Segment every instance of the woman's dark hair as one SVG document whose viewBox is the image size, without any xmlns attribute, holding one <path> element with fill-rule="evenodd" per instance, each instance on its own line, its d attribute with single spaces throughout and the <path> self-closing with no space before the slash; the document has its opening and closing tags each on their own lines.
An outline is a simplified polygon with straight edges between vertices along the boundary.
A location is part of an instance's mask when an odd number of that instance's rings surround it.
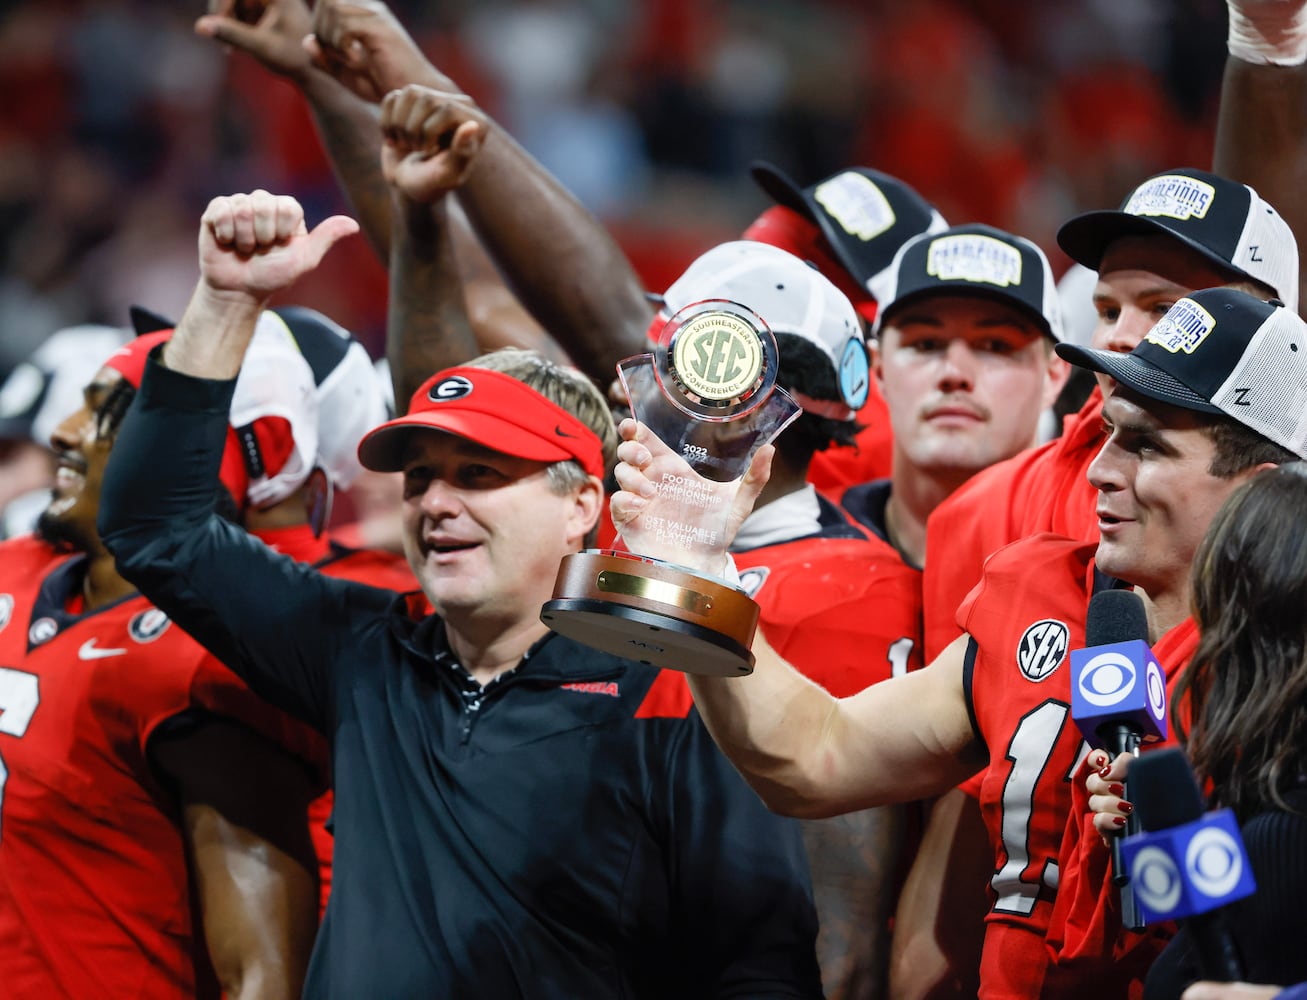
<svg viewBox="0 0 1307 1000">
<path fill-rule="evenodd" d="M 1186 746 L 1200 779 L 1210 780 L 1215 804 L 1231 807 L 1242 820 L 1273 806 L 1287 811 L 1285 793 L 1307 778 L 1307 534 L 1300 526 L 1307 509 L 1307 463 L 1295 462 L 1259 473 L 1235 490 L 1218 513 L 1196 554 L 1192 572 L 1193 613 L 1202 635 L 1190 665 L 1177 684 L 1172 711 L 1173 726 Z"/>
</svg>

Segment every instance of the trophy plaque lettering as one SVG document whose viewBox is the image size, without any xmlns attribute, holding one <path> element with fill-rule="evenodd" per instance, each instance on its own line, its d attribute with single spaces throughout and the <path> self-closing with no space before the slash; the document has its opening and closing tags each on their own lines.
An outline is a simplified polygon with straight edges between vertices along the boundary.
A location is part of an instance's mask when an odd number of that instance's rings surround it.
<svg viewBox="0 0 1307 1000">
<path fill-rule="evenodd" d="M 623 529 L 623 539 L 632 551 L 586 550 L 563 559 L 552 598 L 542 607 L 541 618 L 552 630 L 602 650 L 662 667 L 705 675 L 732 676 L 750 673 L 754 664 L 750 648 L 758 619 L 759 607 L 743 590 L 689 568 L 720 559 L 727 547 L 726 521 L 742 477 L 757 450 L 775 438 L 801 412 L 797 404 L 775 384 L 778 360 L 775 338 L 761 317 L 744 306 L 729 300 L 703 300 L 678 311 L 662 329 L 654 352 L 626 359 L 617 368 L 633 414 L 666 448 L 653 467 L 658 491 L 639 518 L 639 527 Z"/>
</svg>

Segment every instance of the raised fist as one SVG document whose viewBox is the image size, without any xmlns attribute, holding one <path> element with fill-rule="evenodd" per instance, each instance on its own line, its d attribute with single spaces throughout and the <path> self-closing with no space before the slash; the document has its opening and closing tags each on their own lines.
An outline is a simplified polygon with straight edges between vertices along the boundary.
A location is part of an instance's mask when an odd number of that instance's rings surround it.
<svg viewBox="0 0 1307 1000">
<path fill-rule="evenodd" d="M 412 201 L 426 203 L 435 201 L 462 184 L 469 174 L 489 132 L 488 120 L 471 99 L 462 94 L 449 94 L 418 85 L 409 85 L 387 94 L 381 104 L 380 125 L 383 134 L 382 167 L 386 180 Z"/>
<path fill-rule="evenodd" d="M 322 222 L 310 232 L 306 227 L 303 210 L 294 197 L 274 195 L 258 189 L 252 193 L 219 197 L 211 200 L 202 217 L 199 233 L 199 255 L 202 280 L 215 293 L 242 293 L 261 302 L 315 268 L 328 250 L 340 239 L 359 230 L 356 221 L 344 216 L 334 216 Z"/>
</svg>

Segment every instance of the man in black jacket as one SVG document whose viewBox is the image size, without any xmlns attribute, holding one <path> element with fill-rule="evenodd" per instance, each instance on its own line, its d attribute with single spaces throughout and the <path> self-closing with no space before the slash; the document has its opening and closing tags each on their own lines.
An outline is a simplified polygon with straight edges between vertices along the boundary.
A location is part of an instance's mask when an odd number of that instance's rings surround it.
<svg viewBox="0 0 1307 1000">
<path fill-rule="evenodd" d="M 372 431 L 359 450 L 366 466 L 403 472 L 405 550 L 425 595 L 403 597 L 318 575 L 230 528 L 213 514 L 212 489 L 226 428 L 227 400 L 258 313 L 272 294 L 313 268 L 333 243 L 356 228 L 348 218 L 329 219 L 309 234 L 295 200 L 257 192 L 212 201 L 200 225 L 201 282 L 176 333 L 148 370 L 106 480 L 100 525 L 124 575 L 270 700 L 314 724 L 331 739 L 336 793 L 334 890 L 310 965 L 306 995 L 340 997 L 813 997 L 821 991 L 813 949 L 815 925 L 801 840 L 794 825 L 770 815 L 713 746 L 678 676 L 590 650 L 549 632 L 538 620 L 563 555 L 581 548 L 604 506 L 601 479 L 612 458 L 616 438 L 605 401 L 587 380 L 523 351 L 494 356 L 432 376 L 415 394 L 407 414 Z"/>
</svg>

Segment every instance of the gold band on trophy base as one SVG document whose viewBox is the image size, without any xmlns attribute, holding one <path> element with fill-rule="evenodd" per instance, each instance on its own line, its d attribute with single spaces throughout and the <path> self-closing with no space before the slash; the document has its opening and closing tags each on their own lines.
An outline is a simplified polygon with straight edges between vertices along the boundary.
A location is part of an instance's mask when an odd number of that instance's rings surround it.
<svg viewBox="0 0 1307 1000">
<path fill-rule="evenodd" d="M 669 564 L 628 553 L 588 549 L 563 558 L 552 599 L 543 606 L 540 618 L 554 631 L 603 651 L 660 667 L 713 676 L 737 676 L 752 673 L 754 661 L 750 648 L 759 617 L 759 606 L 740 590 Z"/>
</svg>

